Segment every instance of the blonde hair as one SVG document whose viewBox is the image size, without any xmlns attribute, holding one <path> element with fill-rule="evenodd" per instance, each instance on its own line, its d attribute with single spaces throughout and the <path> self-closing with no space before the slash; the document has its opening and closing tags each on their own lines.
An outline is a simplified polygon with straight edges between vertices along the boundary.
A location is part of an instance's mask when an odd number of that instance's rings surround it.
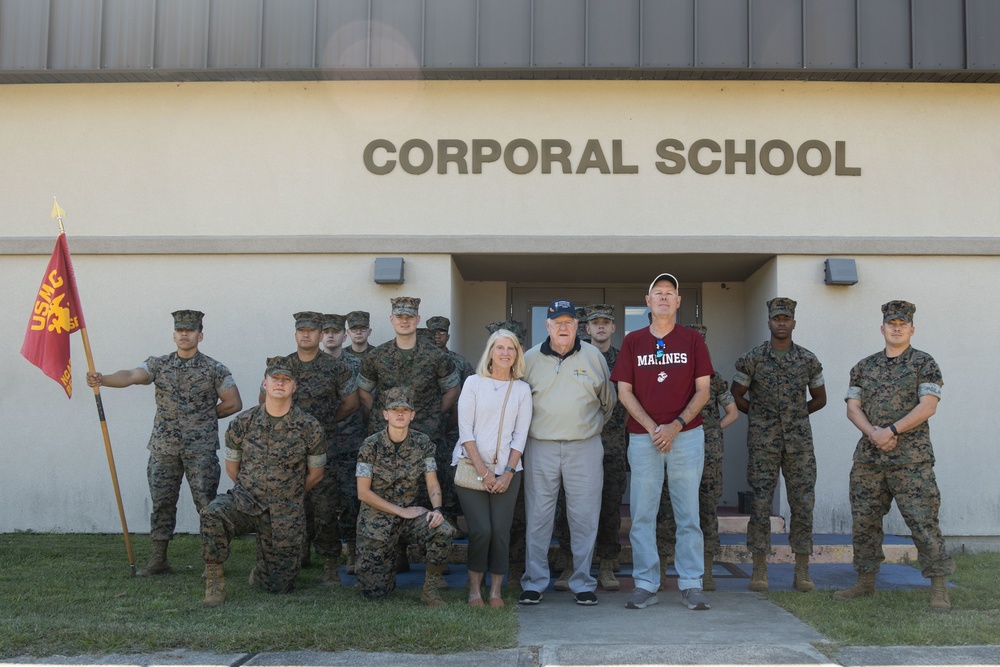
<svg viewBox="0 0 1000 667">
<path fill-rule="evenodd" d="M 517 338 L 511 331 L 504 329 L 499 329 L 490 336 L 476 369 L 477 374 L 486 377 L 491 377 L 492 362 L 491 353 L 495 343 L 500 338 L 507 338 L 511 340 L 514 346 L 516 353 L 516 357 L 511 368 L 511 374 L 513 379 L 519 379 L 525 375 L 525 366 L 522 347 Z"/>
</svg>

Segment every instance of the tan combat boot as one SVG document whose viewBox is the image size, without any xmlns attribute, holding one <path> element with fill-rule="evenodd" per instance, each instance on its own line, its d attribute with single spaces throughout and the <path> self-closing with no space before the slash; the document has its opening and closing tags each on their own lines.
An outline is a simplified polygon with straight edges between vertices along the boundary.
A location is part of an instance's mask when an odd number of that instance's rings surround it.
<svg viewBox="0 0 1000 667">
<path fill-rule="evenodd" d="M 553 586 L 554 590 L 559 591 L 569 591 L 569 581 L 572 575 L 572 569 L 568 567 L 563 570 Z"/>
<path fill-rule="evenodd" d="M 833 594 L 834 599 L 844 601 L 872 595 L 875 593 L 875 572 L 859 572 L 857 582 L 850 588 L 838 591 Z"/>
<path fill-rule="evenodd" d="M 222 604 L 226 601 L 225 582 L 223 567 L 222 563 L 206 563 L 206 592 L 203 604 L 209 607 L 214 607 Z"/>
<path fill-rule="evenodd" d="M 346 573 L 352 575 L 356 573 L 356 542 L 345 542 L 346 554 Z"/>
<path fill-rule="evenodd" d="M 338 568 L 339 566 L 339 558 L 329 556 L 324 558 L 324 565 L 319 584 L 325 586 L 340 585 L 341 582 Z"/>
<path fill-rule="evenodd" d="M 938 612 L 951 612 L 951 607 L 950 597 L 945 576 L 935 576 L 931 578 L 931 587 L 930 606 L 933 611 Z"/>
<path fill-rule="evenodd" d="M 614 573 L 614 564 L 612 560 L 602 558 L 600 561 L 600 568 L 598 578 L 599 585 L 606 591 L 616 591 L 620 590 L 620 584 Z"/>
<path fill-rule="evenodd" d="M 749 590 L 755 592 L 764 592 L 768 591 L 767 553 L 753 553 L 753 568 L 751 578 L 749 585 Z"/>
<path fill-rule="evenodd" d="M 793 584 L 794 589 L 801 592 L 810 592 L 814 590 L 815 586 L 809 575 L 809 554 L 805 554 L 795 553 L 795 564 Z"/>
<path fill-rule="evenodd" d="M 702 584 L 702 589 L 707 592 L 716 591 L 716 583 L 713 574 L 713 566 L 714 558 L 709 555 L 705 555 L 704 560 L 704 570 Z"/>
<path fill-rule="evenodd" d="M 445 604 L 438 591 L 437 579 L 441 579 L 444 565 L 437 565 L 427 564 L 425 578 L 420 598 L 423 604 L 434 607 L 444 606 Z"/>
<path fill-rule="evenodd" d="M 136 573 L 136 577 L 145 577 L 173 572 L 167 560 L 167 549 L 169 544 L 169 540 L 154 540 L 152 543 L 152 551 L 149 562 L 146 567 Z"/>
</svg>

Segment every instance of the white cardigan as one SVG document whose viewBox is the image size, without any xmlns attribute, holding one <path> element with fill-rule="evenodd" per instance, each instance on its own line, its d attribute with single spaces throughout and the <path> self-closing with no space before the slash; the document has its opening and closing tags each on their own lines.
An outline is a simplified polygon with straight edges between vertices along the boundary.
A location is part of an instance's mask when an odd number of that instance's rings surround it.
<svg viewBox="0 0 1000 667">
<path fill-rule="evenodd" d="M 531 388 L 522 380 L 514 380 L 504 413 L 503 431 L 500 440 L 499 454 L 497 454 L 497 438 L 500 427 L 500 416 L 509 383 L 496 381 L 491 378 L 475 374 L 467 378 L 462 389 L 458 403 L 459 440 L 453 451 L 452 466 L 457 465 L 459 459 L 466 456 L 462 443 L 475 440 L 481 459 L 489 467 L 496 453 L 498 460 L 493 473 L 502 474 L 508 462 L 511 448 L 523 454 L 532 413 Z M 519 460 L 516 469 L 521 471 L 523 467 Z"/>
</svg>

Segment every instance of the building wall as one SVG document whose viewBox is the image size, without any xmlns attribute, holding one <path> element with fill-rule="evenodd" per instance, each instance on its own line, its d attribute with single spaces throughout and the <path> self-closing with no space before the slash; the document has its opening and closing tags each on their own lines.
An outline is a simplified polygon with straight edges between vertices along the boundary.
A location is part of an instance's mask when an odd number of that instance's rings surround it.
<svg viewBox="0 0 1000 667">
<path fill-rule="evenodd" d="M 55 193 L 73 217 L 71 234 L 124 236 L 424 234 L 443 235 L 613 235 L 995 237 L 1000 199 L 954 194 L 992 192 L 1000 153 L 994 119 L 1000 115 L 1000 90 L 987 85 L 765 82 L 496 81 L 459 82 L 372 82 L 10 85 L 0 87 L 0 142 L 6 159 L 0 170 L 3 234 L 33 236 L 51 233 L 39 215 Z M 538 146 L 545 138 L 569 142 L 571 167 L 576 171 L 589 139 L 597 140 L 610 164 L 615 140 L 621 140 L 621 162 L 638 173 L 601 174 L 595 167 L 582 174 L 511 173 L 501 160 L 484 165 L 481 174 L 437 173 L 436 163 L 423 175 L 406 174 L 398 165 L 390 175 L 376 176 L 364 167 L 362 157 L 368 142 L 386 138 L 398 148 L 408 139 L 470 141 L 492 138 L 503 146 L 520 137 Z M 733 140 L 736 151 L 777 138 L 797 149 L 804 141 L 845 142 L 845 165 L 861 169 L 861 176 L 807 176 L 796 166 L 780 177 L 763 172 L 758 155 L 753 176 L 738 162 L 733 173 L 665 175 L 656 170 L 658 141 L 673 137 L 689 148 L 696 139 Z"/>
<path fill-rule="evenodd" d="M 0 469 L 0 529 L 115 531 L 118 526 L 93 407 L 82 379 L 84 362 L 79 336 L 73 338 L 77 399 L 66 402 L 57 386 L 16 354 L 56 227 L 47 216 L 53 193 L 67 211 L 71 250 L 79 237 L 115 237 L 116 254 L 74 254 L 96 364 L 101 371 L 135 366 L 149 355 L 171 351 L 169 311 L 193 307 L 207 312 L 204 351 L 230 365 L 249 406 L 266 356 L 294 349 L 290 314 L 301 309 L 373 311 L 374 343 L 389 339 L 388 297 L 403 294 L 421 296 L 423 314 L 452 314 L 457 350 L 475 360 L 486 338 L 482 323 L 502 318 L 507 304 L 505 282 L 466 282 L 436 242 L 472 235 L 499 252 L 531 252 L 534 248 L 488 243 L 491 236 L 562 236 L 576 252 L 596 251 L 589 237 L 737 236 L 745 246 L 766 253 L 773 238 L 873 239 L 858 260 L 860 283 L 852 288 L 822 285 L 822 255 L 779 254 L 742 283 L 702 285 L 710 345 L 727 380 L 735 357 L 767 337 L 765 301 L 780 293 L 801 302 L 795 339 L 818 354 L 825 367 L 830 404 L 813 419 L 820 465 L 816 530 L 848 531 L 847 473 L 856 432 L 845 419 L 841 401 L 850 365 L 880 347 L 878 305 L 892 298 L 907 298 L 918 304 L 916 345 L 934 354 L 945 372 L 945 399 L 932 423 L 943 495 L 942 524 L 951 535 L 1000 535 L 999 458 L 991 444 L 990 399 L 996 392 L 997 315 L 982 304 L 997 271 L 999 200 L 991 195 L 998 175 L 1000 88 L 974 85 L 765 82 L 492 81 L 462 82 L 362 82 L 63 85 L 0 86 L 0 261 L 6 286 L 0 297 L 1 363 L 16 390 L 0 397 L 0 415 L 8 428 Z M 374 175 L 363 166 L 364 147 L 379 137 L 400 145 L 408 139 L 483 139 L 569 142 L 574 170 L 589 138 L 597 140 L 611 163 L 614 140 L 621 140 L 621 163 L 636 166 L 635 174 L 511 173 L 502 160 L 484 165 L 481 174 L 436 173 Z M 745 142 L 846 142 L 846 165 L 862 169 L 861 176 L 806 176 L 798 167 L 779 177 L 737 162 L 734 174 L 659 173 L 656 144 L 664 138 Z M 153 409 L 151 388 L 103 391 L 131 526 L 144 531 L 149 507 L 143 467 Z M 405 285 L 377 287 L 371 279 L 374 260 L 384 239 L 411 239 L 419 250 L 405 253 Z M 984 256 L 892 256 L 879 253 L 879 238 L 898 237 L 921 253 L 945 236 L 982 245 Z M 331 254 L 276 254 L 277 238 L 309 236 L 355 243 Z M 727 452 L 745 455 L 744 418 L 727 433 Z M 148 254 L 148 243 L 165 237 L 178 254 Z M 196 528 L 189 504 L 181 512 L 181 531 Z M 195 254 L 203 237 L 211 237 L 216 254 Z M 729 488 L 739 482 L 739 466 L 726 469 Z M 33 250 L 17 250 L 39 236 Z"/>
</svg>

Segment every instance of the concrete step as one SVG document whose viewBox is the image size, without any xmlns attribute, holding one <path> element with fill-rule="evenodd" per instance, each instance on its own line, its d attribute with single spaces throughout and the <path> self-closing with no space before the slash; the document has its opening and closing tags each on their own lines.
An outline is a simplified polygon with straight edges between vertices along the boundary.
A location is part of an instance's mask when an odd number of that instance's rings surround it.
<svg viewBox="0 0 1000 667">
<path fill-rule="evenodd" d="M 727 508 L 721 508 L 718 513 L 719 529 L 720 534 L 746 534 L 749 519 L 749 515 L 726 511 Z M 785 520 L 779 516 L 770 516 L 771 533 L 782 533 L 786 532 Z M 623 506 L 622 524 L 621 532 L 627 535 L 631 527 L 631 517 L 628 512 L 628 506 Z"/>
</svg>

